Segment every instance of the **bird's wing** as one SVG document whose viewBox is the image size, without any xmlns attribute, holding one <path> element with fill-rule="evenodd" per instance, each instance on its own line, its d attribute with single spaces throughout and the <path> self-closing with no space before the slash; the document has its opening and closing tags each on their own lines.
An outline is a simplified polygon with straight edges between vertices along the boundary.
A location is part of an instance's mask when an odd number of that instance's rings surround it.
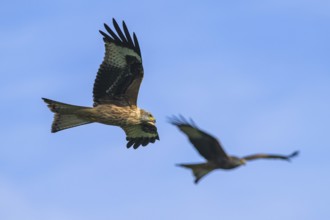
<svg viewBox="0 0 330 220">
<path fill-rule="evenodd" d="M 184 117 L 180 116 L 180 119 L 179 117 L 175 117 L 169 118 L 169 122 L 172 124 L 177 126 L 181 131 L 187 135 L 190 141 L 194 146 L 199 153 L 206 159 L 210 161 L 216 160 L 227 159 L 228 159 L 228 156 L 223 149 L 220 142 L 217 139 L 210 135 L 205 132 L 198 129 L 194 122 L 191 119 L 189 123 Z"/>
<path fill-rule="evenodd" d="M 268 154 L 256 154 L 243 157 L 244 160 L 248 160 L 263 159 L 280 159 L 289 161 L 292 158 L 298 155 L 299 153 L 299 151 L 296 151 L 291 154 L 289 155 L 284 155 Z"/>
<path fill-rule="evenodd" d="M 108 25 L 104 24 L 106 30 L 108 34 L 102 31 L 99 32 L 103 35 L 103 39 L 105 43 L 105 55 L 102 63 L 99 68 L 94 84 L 93 92 L 94 102 L 94 106 L 106 103 L 115 103 L 121 105 L 136 105 L 139 90 L 143 77 L 143 72 L 142 59 L 139 44 L 135 33 L 133 33 L 133 40 L 124 21 L 123 24 L 123 32 L 120 28 L 117 22 L 113 18 L 113 23 L 116 33 L 111 29 Z"/>
<path fill-rule="evenodd" d="M 128 141 L 127 145 L 127 149 L 133 146 L 134 149 L 137 149 L 140 145 L 145 146 L 150 143 L 154 143 L 157 140 L 159 140 L 159 137 L 156 126 L 152 124 L 140 124 L 136 125 L 132 125 L 124 126 L 122 127 L 126 134 L 126 140 Z"/>
</svg>

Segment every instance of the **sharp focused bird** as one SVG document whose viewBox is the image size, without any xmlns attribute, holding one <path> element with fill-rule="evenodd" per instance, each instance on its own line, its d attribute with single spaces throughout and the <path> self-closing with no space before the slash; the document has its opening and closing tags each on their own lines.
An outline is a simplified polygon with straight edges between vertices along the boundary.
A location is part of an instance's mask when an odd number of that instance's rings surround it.
<svg viewBox="0 0 330 220">
<path fill-rule="evenodd" d="M 235 156 L 231 156 L 226 153 L 223 148 L 221 144 L 217 139 L 203 131 L 198 128 L 195 123 L 191 120 L 188 122 L 184 117 L 180 116 L 181 117 L 173 117 L 169 119 L 170 123 L 178 127 L 181 131 L 187 135 L 190 141 L 201 156 L 203 156 L 207 161 L 206 163 L 190 164 L 177 164 L 179 166 L 191 169 L 195 177 L 195 183 L 197 184 L 201 178 L 212 171 L 216 169 L 233 169 L 245 164 L 248 161 L 258 159 L 279 159 L 288 161 L 292 158 L 298 155 L 299 151 L 296 151 L 291 154 L 287 156 L 270 154 L 255 154 L 247 156 L 240 158 Z"/>
<path fill-rule="evenodd" d="M 93 107 L 86 107 L 71 105 L 44 98 L 43 99 L 48 105 L 49 109 L 55 113 L 51 131 L 54 133 L 69 128 L 94 122 L 121 127 L 126 132 L 127 148 L 133 147 L 135 149 L 141 145 L 145 146 L 150 143 L 154 143 L 159 137 L 155 123 L 156 121 L 152 114 L 144 110 L 137 107 L 137 101 L 139 89 L 144 75 L 141 53 L 137 38 L 134 32 L 132 38 L 124 21 L 122 22 L 123 32 L 114 18 L 113 19 L 113 23 L 116 33 L 106 24 L 103 25 L 108 33 L 101 31 L 105 45 L 105 55 L 102 63 L 99 68 L 94 84 L 93 93 L 94 104 Z"/>
</svg>

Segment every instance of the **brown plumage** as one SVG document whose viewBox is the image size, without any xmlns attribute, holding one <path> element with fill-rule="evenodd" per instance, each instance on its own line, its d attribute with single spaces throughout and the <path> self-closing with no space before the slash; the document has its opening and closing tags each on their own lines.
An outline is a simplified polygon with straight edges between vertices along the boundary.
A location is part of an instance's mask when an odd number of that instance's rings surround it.
<svg viewBox="0 0 330 220">
<path fill-rule="evenodd" d="M 207 161 L 206 163 L 192 164 L 177 164 L 179 166 L 191 169 L 195 177 L 195 183 L 197 184 L 200 179 L 210 172 L 216 169 L 232 169 L 240 166 L 244 164 L 248 161 L 258 159 L 280 159 L 288 161 L 293 157 L 298 156 L 298 150 L 287 156 L 272 154 L 256 154 L 247 156 L 240 158 L 235 156 L 231 156 L 226 153 L 223 148 L 221 144 L 217 139 L 203 131 L 199 129 L 196 125 L 192 120 L 188 121 L 184 117 L 180 116 L 181 117 L 173 117 L 169 119 L 170 123 L 178 127 L 181 131 L 187 135 L 190 141 L 201 156 L 203 156 Z"/>
<path fill-rule="evenodd" d="M 55 132 L 77 126 L 94 122 L 121 127 L 126 132 L 127 148 L 133 146 L 134 150 L 141 145 L 145 146 L 150 143 L 154 143 L 159 137 L 155 124 L 156 120 L 150 113 L 137 107 L 137 101 L 139 89 L 144 75 L 141 53 L 137 38 L 134 32 L 132 38 L 124 21 L 123 24 L 123 32 L 115 20 L 113 18 L 113 23 L 116 33 L 108 25 L 104 24 L 108 34 L 100 30 L 105 44 L 105 55 L 102 63 L 98 71 L 94 84 L 93 93 L 94 107 L 86 107 L 71 105 L 44 98 L 43 99 L 48 105 L 49 109 L 55 114 L 51 132 Z"/>
</svg>

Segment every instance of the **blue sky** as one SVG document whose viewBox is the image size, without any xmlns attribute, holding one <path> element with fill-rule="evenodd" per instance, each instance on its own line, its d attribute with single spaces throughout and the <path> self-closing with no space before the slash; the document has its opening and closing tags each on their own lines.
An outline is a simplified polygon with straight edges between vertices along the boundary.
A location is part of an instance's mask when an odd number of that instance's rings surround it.
<svg viewBox="0 0 330 220">
<path fill-rule="evenodd" d="M 0 11 L 1 107 L 0 174 L 0 220 L 23 220 L 152 219 L 236 219 L 257 220 L 326 219 L 330 217 L 328 206 L 330 202 L 329 142 L 330 110 L 330 56 L 329 1 L 316 0 L 238 1 L 206 1 L 202 3 L 187 1 L 141 1 L 58 1 L 54 2 L 26 1 L 2 1 Z M 110 24 L 113 17 L 119 21 L 125 20 L 129 30 L 137 33 L 142 52 L 145 75 L 139 95 L 138 105 L 152 112 L 157 119 L 161 141 L 138 150 L 126 149 L 125 133 L 119 128 L 96 124 L 87 125 L 51 134 L 50 127 L 53 117 L 40 98 L 45 97 L 72 104 L 91 106 L 93 81 L 104 54 L 102 38 L 98 32 L 105 22 Z M 232 171 L 215 171 L 195 186 L 190 171 L 173 166 L 178 163 L 203 162 L 184 135 L 166 121 L 166 117 L 178 113 L 193 118 L 199 127 L 218 137 L 229 154 L 240 156 L 258 152 L 287 154 L 300 149 L 301 155 L 290 163 L 279 161 L 257 161 Z"/>
</svg>

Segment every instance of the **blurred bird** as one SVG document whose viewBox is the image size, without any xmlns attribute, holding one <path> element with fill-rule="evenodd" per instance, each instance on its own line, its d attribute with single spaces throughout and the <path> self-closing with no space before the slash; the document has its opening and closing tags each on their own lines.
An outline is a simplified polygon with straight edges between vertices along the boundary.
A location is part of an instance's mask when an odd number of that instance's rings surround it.
<svg viewBox="0 0 330 220">
<path fill-rule="evenodd" d="M 126 132 L 127 148 L 133 147 L 135 149 L 141 145 L 145 146 L 150 143 L 154 143 L 159 137 L 155 124 L 156 120 L 149 112 L 137 107 L 137 101 L 139 89 L 144 75 L 141 53 L 138 41 L 134 32 L 133 35 L 133 40 L 124 21 L 123 22 L 123 32 L 114 18 L 113 23 L 116 33 L 107 24 L 103 24 L 108 33 L 101 32 L 105 45 L 105 54 L 104 59 L 98 70 L 94 84 L 93 93 L 94 103 L 93 107 L 86 107 L 71 105 L 44 98 L 43 99 L 48 105 L 49 109 L 55 113 L 52 129 L 52 133 L 69 128 L 94 122 L 121 127 Z"/>
<path fill-rule="evenodd" d="M 181 131 L 187 135 L 190 141 L 194 146 L 201 156 L 203 156 L 207 161 L 206 163 L 190 164 L 177 164 L 179 166 L 191 169 L 195 177 L 195 183 L 197 184 L 201 178 L 212 171 L 216 169 L 232 169 L 244 165 L 248 161 L 258 159 L 279 159 L 288 161 L 292 158 L 298 155 L 299 151 L 296 151 L 291 154 L 287 156 L 270 154 L 255 154 L 247 156 L 241 158 L 234 156 L 227 155 L 223 148 L 221 144 L 217 139 L 203 131 L 197 128 L 196 124 L 191 120 L 188 122 L 184 117 L 180 116 L 181 117 L 175 117 L 169 118 L 169 122 L 174 125 L 178 127 Z"/>
</svg>

